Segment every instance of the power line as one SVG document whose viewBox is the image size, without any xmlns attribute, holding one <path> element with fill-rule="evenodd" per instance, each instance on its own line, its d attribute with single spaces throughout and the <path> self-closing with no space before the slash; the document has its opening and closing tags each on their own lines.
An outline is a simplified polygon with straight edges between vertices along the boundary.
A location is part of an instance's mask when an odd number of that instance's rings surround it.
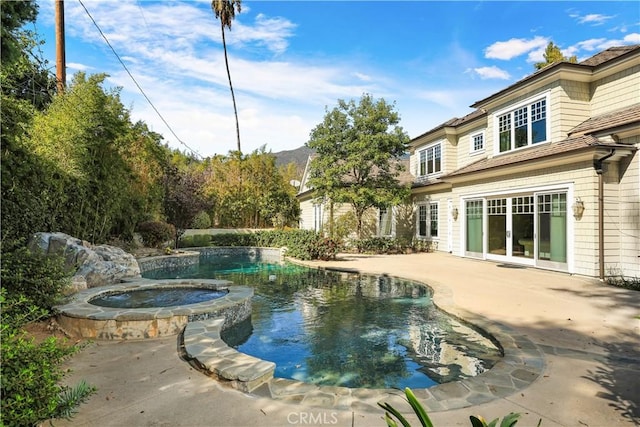
<svg viewBox="0 0 640 427">
<path fill-rule="evenodd" d="M 180 139 L 162 115 L 149 98 L 133 76 L 126 65 L 115 50 L 84 4 L 83 4 L 82 0 L 78 0 L 81 5 L 99 32 L 118 60 L 146 100 L 167 127 L 171 133 L 178 141 L 181 144 L 197 156 L 201 158 L 203 157 L 195 150 L 190 147 Z"/>
</svg>

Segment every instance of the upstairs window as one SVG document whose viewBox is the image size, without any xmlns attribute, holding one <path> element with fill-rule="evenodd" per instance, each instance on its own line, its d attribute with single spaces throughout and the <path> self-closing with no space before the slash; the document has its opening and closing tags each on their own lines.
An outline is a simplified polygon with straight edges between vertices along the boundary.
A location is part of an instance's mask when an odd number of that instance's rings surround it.
<svg viewBox="0 0 640 427">
<path fill-rule="evenodd" d="M 474 153 L 482 151 L 484 151 L 485 147 L 484 140 L 484 132 L 478 132 L 480 133 L 473 134 L 470 136 L 471 140 L 471 152 Z"/>
<path fill-rule="evenodd" d="M 504 152 L 526 147 L 530 145 L 547 141 L 547 131 L 548 127 L 547 112 L 547 97 L 543 97 L 532 102 L 527 102 L 515 109 L 506 113 L 497 115 L 497 126 L 499 142 L 499 152 Z"/>
<path fill-rule="evenodd" d="M 439 143 L 419 151 L 419 166 L 418 175 L 422 177 L 429 175 L 434 174 L 441 172 L 442 154 L 441 144 Z"/>
</svg>

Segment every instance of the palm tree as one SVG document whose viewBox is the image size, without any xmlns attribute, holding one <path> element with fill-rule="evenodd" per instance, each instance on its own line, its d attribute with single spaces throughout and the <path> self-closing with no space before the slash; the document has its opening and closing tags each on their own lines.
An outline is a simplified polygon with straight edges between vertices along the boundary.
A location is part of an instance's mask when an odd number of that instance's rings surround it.
<svg viewBox="0 0 640 427">
<path fill-rule="evenodd" d="M 241 0 L 212 0 L 211 6 L 217 20 L 220 19 L 225 62 L 233 104 L 236 123 L 237 143 L 237 151 L 241 153 L 240 135 L 237 108 L 229 68 L 225 35 L 225 27 L 231 29 L 232 22 L 235 18 L 235 14 L 241 12 Z"/>
</svg>

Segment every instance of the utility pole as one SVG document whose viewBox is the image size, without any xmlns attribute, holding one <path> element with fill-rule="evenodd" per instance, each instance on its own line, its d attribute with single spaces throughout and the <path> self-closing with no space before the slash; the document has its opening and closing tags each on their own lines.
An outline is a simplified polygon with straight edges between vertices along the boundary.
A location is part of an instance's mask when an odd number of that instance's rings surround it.
<svg viewBox="0 0 640 427">
<path fill-rule="evenodd" d="M 64 93 L 66 82 L 66 69 L 65 46 L 64 12 L 64 0 L 55 0 L 55 24 L 56 46 L 56 73 L 57 89 L 59 94 Z"/>
</svg>

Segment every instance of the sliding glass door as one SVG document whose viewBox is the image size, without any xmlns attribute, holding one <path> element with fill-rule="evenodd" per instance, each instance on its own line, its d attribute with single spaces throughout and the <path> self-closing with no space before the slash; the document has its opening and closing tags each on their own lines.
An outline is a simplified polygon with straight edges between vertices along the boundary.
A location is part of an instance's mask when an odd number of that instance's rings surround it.
<svg viewBox="0 0 640 427">
<path fill-rule="evenodd" d="M 537 255 L 540 265 L 556 268 L 561 268 L 567 264 L 567 195 L 563 191 L 562 193 L 555 193 L 539 194 L 537 197 L 537 226 L 538 230 L 537 249 Z"/>
<path fill-rule="evenodd" d="M 465 254 L 469 256 L 482 257 L 483 253 L 483 200 L 467 200 L 465 203 L 466 233 Z"/>
<path fill-rule="evenodd" d="M 563 270 L 567 269 L 567 255 L 568 251 L 567 236 L 567 191 L 515 194 L 508 197 L 496 197 L 465 200 L 465 252 L 466 256 L 482 257 L 495 260 Z"/>
<path fill-rule="evenodd" d="M 519 196 L 511 198 L 511 227 L 512 231 L 511 248 L 511 256 L 532 259 L 534 258 L 534 196 Z"/>
</svg>

